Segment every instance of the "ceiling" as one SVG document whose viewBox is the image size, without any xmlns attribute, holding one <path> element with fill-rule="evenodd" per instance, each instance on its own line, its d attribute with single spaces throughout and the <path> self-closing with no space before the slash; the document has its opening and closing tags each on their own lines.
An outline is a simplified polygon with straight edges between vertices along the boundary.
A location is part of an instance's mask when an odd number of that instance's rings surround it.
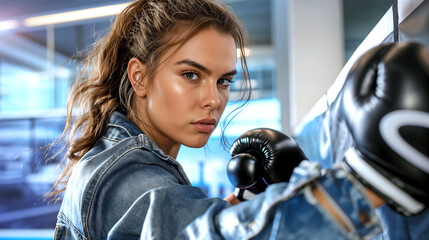
<svg viewBox="0 0 429 240">
<path fill-rule="evenodd" d="M 355 48 L 369 32 L 391 5 L 392 0 L 379 0 L 375 1 L 371 0 L 343 0 L 344 16 L 345 42 L 346 48 Z M 0 0 L 0 20 L 40 15 L 112 4 L 123 3 L 130 0 L 117 1 L 111 0 Z M 94 20 L 77 22 L 54 27 L 55 39 L 55 50 L 60 54 L 69 57 L 80 50 L 86 49 L 101 35 L 106 32 L 111 22 L 111 18 L 105 18 Z M 271 0 L 225 0 L 226 3 L 230 5 L 243 22 L 248 32 L 250 45 L 271 45 Z M 46 46 L 47 33 L 46 28 L 35 28 L 29 29 L 18 30 L 17 35 L 22 37 L 29 41 Z"/>
</svg>

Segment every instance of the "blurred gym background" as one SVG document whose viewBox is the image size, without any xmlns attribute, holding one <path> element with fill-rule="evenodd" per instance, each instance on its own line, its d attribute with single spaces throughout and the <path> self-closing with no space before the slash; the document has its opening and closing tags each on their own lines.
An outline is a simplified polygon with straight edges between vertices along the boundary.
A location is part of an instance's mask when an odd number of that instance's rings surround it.
<svg viewBox="0 0 429 240">
<path fill-rule="evenodd" d="M 72 0 L 68 1 L 46 0 L 0 0 L 0 239 L 51 239 L 59 204 L 49 204 L 44 197 L 59 172 L 58 164 L 61 160 L 63 153 L 46 163 L 46 158 L 61 149 L 61 145 L 56 145 L 48 150 L 36 150 L 55 141 L 61 133 L 64 124 L 65 108 L 67 93 L 78 72 L 80 62 L 95 41 L 107 32 L 114 16 L 126 5 L 128 1 L 102 0 Z M 254 88 L 251 102 L 235 119 L 226 133 L 230 143 L 242 133 L 255 127 L 268 127 L 280 130 L 290 135 L 305 115 L 333 82 L 349 57 L 391 6 L 392 1 L 384 0 L 333 0 L 329 1 L 307 0 L 224 0 L 241 18 L 249 36 L 247 54 L 252 84 Z M 230 154 L 220 146 L 220 130 L 217 129 L 206 148 L 198 149 L 182 148 L 178 158 L 195 186 L 200 186 L 211 197 L 223 197 L 233 190 L 226 176 L 225 167 Z M 239 74 L 231 90 L 233 96 L 238 90 L 240 79 Z M 231 104 L 226 111 L 231 111 L 236 105 Z"/>
</svg>

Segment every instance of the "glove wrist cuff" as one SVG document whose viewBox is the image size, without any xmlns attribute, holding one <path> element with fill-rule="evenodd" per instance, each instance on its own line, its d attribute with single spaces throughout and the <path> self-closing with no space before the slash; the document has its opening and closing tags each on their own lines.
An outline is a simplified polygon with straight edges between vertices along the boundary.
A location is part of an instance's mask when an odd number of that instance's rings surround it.
<svg viewBox="0 0 429 240">
<path fill-rule="evenodd" d="M 243 201 L 249 200 L 255 197 L 256 195 L 256 194 L 246 189 L 235 188 L 234 193 L 236 197 L 238 200 Z"/>
<path fill-rule="evenodd" d="M 414 214 L 418 213 L 423 210 L 425 206 L 400 188 L 394 184 L 387 178 L 381 174 L 373 167 L 365 161 L 365 157 L 361 155 L 359 151 L 354 148 L 350 148 L 345 154 L 344 159 L 345 164 L 345 168 L 349 171 L 354 175 L 368 187 L 373 190 L 389 203 L 392 203 L 398 210 L 406 215 Z"/>
</svg>

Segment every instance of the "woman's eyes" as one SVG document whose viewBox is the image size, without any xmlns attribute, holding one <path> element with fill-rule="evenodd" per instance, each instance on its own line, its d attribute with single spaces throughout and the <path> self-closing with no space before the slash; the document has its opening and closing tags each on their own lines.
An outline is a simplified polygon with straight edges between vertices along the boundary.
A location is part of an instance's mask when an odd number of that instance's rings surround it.
<svg viewBox="0 0 429 240">
<path fill-rule="evenodd" d="M 200 78 L 199 74 L 194 72 L 186 72 L 181 75 L 183 76 L 188 80 L 194 82 L 198 81 Z M 233 79 L 231 78 L 222 78 L 217 81 L 218 84 L 224 87 L 228 87 L 232 82 L 233 84 Z"/>
</svg>

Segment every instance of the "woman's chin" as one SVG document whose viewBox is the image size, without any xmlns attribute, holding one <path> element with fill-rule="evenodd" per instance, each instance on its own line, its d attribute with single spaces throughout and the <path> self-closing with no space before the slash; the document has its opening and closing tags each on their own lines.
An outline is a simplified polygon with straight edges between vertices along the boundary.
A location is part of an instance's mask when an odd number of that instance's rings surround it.
<svg viewBox="0 0 429 240">
<path fill-rule="evenodd" d="M 196 141 L 187 143 L 183 143 L 184 146 L 191 148 L 200 148 L 204 147 L 207 143 L 208 142 L 208 138 L 204 138 L 206 139 L 201 139 Z"/>
</svg>

